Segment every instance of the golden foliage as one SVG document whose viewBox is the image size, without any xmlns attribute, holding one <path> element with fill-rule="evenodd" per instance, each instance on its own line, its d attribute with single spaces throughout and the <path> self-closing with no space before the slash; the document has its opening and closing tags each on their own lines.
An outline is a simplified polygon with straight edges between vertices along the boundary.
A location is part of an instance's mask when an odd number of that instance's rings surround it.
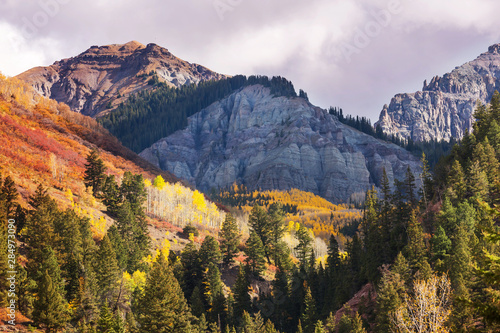
<svg viewBox="0 0 500 333">
<path fill-rule="evenodd" d="M 215 204 L 205 199 L 204 195 L 197 190 L 193 191 L 190 189 L 179 184 L 164 183 L 162 190 L 155 186 L 145 186 L 148 194 L 146 209 L 146 213 L 152 216 L 166 220 L 176 226 L 182 227 L 188 224 L 199 224 L 210 227 L 219 228 L 225 217 L 225 213 L 219 210 Z"/>
</svg>

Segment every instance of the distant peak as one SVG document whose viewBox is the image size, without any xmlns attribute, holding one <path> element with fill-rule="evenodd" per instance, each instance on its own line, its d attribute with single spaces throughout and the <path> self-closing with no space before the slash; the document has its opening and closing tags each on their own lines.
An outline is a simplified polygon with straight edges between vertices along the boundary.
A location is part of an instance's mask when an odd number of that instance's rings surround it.
<svg viewBox="0 0 500 333">
<path fill-rule="evenodd" d="M 127 54 L 131 54 L 137 50 L 146 48 L 146 46 L 136 41 L 131 41 L 124 44 L 113 44 L 100 46 L 94 45 L 87 50 L 82 54 L 95 54 L 99 55 L 120 54 L 118 53 Z"/>
<path fill-rule="evenodd" d="M 495 44 L 493 45 L 492 45 L 488 48 L 488 52 L 494 54 L 500 54 L 500 44 Z"/>
</svg>

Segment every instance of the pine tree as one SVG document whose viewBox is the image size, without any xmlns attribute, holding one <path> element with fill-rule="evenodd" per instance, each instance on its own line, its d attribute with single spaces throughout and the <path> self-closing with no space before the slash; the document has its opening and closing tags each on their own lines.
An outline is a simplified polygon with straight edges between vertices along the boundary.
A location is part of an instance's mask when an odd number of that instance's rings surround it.
<svg viewBox="0 0 500 333">
<path fill-rule="evenodd" d="M 115 291 L 116 291 L 119 277 L 119 270 L 115 253 L 108 235 L 106 234 L 101 242 L 101 244 L 96 254 L 96 257 L 94 271 L 95 269 L 98 288 L 98 293 L 102 299 L 103 298 L 111 300 Z"/>
<path fill-rule="evenodd" d="M 409 261 L 410 267 L 414 272 L 414 273 L 419 272 L 421 277 L 425 278 L 430 276 L 431 273 L 431 269 L 427 259 L 427 250 L 425 244 L 423 232 L 422 227 L 420 223 L 417 219 L 416 213 L 417 212 L 413 211 L 408 225 L 408 243 L 405 249 L 405 254 Z"/>
<path fill-rule="evenodd" d="M 478 161 L 474 161 L 471 165 L 468 171 L 468 181 L 467 185 L 469 196 L 475 198 L 477 202 L 477 200 L 483 200 L 483 201 L 488 199 L 488 192 L 489 186 L 488 179 L 486 173 L 482 169 Z"/>
<path fill-rule="evenodd" d="M 36 291 L 37 297 L 34 304 L 33 318 L 38 323 L 45 325 L 49 332 L 55 332 L 64 326 L 69 318 L 67 303 L 64 297 L 64 283 L 60 276 L 60 272 L 56 257 L 51 247 L 46 247 L 43 251 L 42 256 L 42 260 L 37 289 Z"/>
<path fill-rule="evenodd" d="M 422 182 L 422 187 L 421 189 L 422 193 L 421 197 L 423 201 L 424 205 L 424 207 L 427 207 L 427 204 L 432 200 L 433 194 L 433 184 L 432 177 L 430 171 L 430 170 L 426 156 L 424 152 L 422 152 L 422 156 L 421 160 L 422 166 L 422 171 L 420 175 L 420 178 Z"/>
<path fill-rule="evenodd" d="M 223 284 L 221 280 L 221 275 L 219 270 L 217 266 L 211 261 L 204 275 L 203 281 L 205 302 L 207 305 L 207 310 L 208 316 L 210 321 L 215 322 L 222 317 L 222 320 L 225 320 L 225 298 L 223 292 Z"/>
<path fill-rule="evenodd" d="M 197 317 L 201 317 L 205 312 L 205 307 L 202 299 L 202 295 L 198 286 L 197 285 L 194 289 L 190 298 L 190 302 L 192 313 Z"/>
<path fill-rule="evenodd" d="M 403 300 L 402 296 L 406 290 L 404 277 L 403 277 L 395 270 L 389 270 L 385 266 L 382 275 L 382 276 L 377 293 L 376 314 L 376 326 L 378 332 L 388 332 L 395 331 L 391 318 L 392 314 L 401 306 Z"/>
<path fill-rule="evenodd" d="M 115 331 L 115 329 L 116 323 L 113 315 L 109 308 L 108 303 L 106 300 L 104 304 L 101 308 L 100 311 L 99 321 L 98 319 L 99 332 L 106 333 L 119 333 Z"/>
<path fill-rule="evenodd" d="M 258 205 L 254 205 L 250 214 L 248 223 L 251 228 L 255 234 L 260 240 L 263 245 L 264 254 L 267 259 L 268 264 L 272 263 L 270 260 L 269 249 L 268 244 L 270 244 L 272 235 L 272 228 L 267 215 L 266 211 Z"/>
<path fill-rule="evenodd" d="M 106 205 L 108 213 L 112 215 L 112 216 L 116 216 L 119 206 L 122 202 L 122 198 L 120 190 L 114 175 L 106 176 L 102 190 L 103 194 L 103 203 Z"/>
<path fill-rule="evenodd" d="M 251 301 L 249 293 L 250 288 L 250 284 L 248 280 L 247 274 L 241 265 L 240 265 L 237 278 L 233 289 L 234 295 L 234 318 L 240 318 L 244 312 L 249 312 L 251 305 Z"/>
<path fill-rule="evenodd" d="M 93 149 L 87 157 L 87 161 L 85 165 L 84 183 L 87 188 L 92 187 L 93 194 L 97 199 L 100 195 L 106 176 L 105 174 L 106 170 L 104 163 L 100 157 L 98 149 Z"/>
<path fill-rule="evenodd" d="M 256 275 L 256 276 L 260 276 L 261 272 L 264 270 L 265 266 L 265 257 L 264 259 L 265 254 L 264 247 L 261 240 L 255 231 L 251 229 L 250 236 L 246 243 L 246 247 L 245 252 L 247 256 L 246 261 L 247 265 L 250 267 L 252 273 Z"/>
<path fill-rule="evenodd" d="M 179 284 L 163 256 L 159 256 L 157 261 L 153 265 L 146 281 L 143 294 L 138 301 L 137 312 L 137 320 L 140 326 L 140 330 L 144 332 L 154 332 L 163 333 L 168 332 L 174 333 L 191 332 L 191 322 L 193 318 L 191 314 Z"/>
<path fill-rule="evenodd" d="M 452 243 L 446 234 L 446 233 L 442 226 L 438 225 L 435 232 L 430 241 L 431 246 L 432 258 L 431 258 L 434 263 L 435 270 L 444 274 L 445 270 L 444 264 L 448 257 L 450 252 Z"/>
<path fill-rule="evenodd" d="M 271 255 L 274 261 L 275 265 L 278 265 L 281 250 L 280 248 L 281 244 L 281 240 L 285 233 L 286 227 L 284 218 L 284 214 L 282 205 L 278 203 L 273 203 L 269 208 L 268 212 L 268 216 L 270 227 L 270 241 L 269 246 Z"/>
<path fill-rule="evenodd" d="M 3 186 L 0 181 L 1 190 L 0 191 L 5 202 L 5 207 L 6 213 L 8 218 L 14 218 L 15 212 L 17 206 L 16 201 L 18 197 L 18 194 L 16 186 L 14 182 L 10 176 L 7 176 L 3 182 Z"/>
<path fill-rule="evenodd" d="M 221 229 L 219 233 L 220 242 L 220 246 L 223 258 L 223 263 L 227 266 L 234 262 L 234 258 L 238 252 L 238 247 L 240 240 L 241 236 L 239 232 L 236 220 L 229 212 L 226 216 Z"/>
<path fill-rule="evenodd" d="M 206 236 L 198 252 L 199 259 L 202 271 L 207 270 L 211 263 L 217 266 L 221 263 L 222 257 L 220 250 L 219 245 L 216 239 L 211 236 Z"/>
<path fill-rule="evenodd" d="M 305 267 L 308 260 L 311 254 L 312 248 L 312 244 L 313 240 L 310 234 L 309 229 L 302 224 L 300 224 L 298 229 L 295 234 L 295 236 L 299 242 L 298 245 L 294 248 L 297 252 L 297 256 L 302 266 Z"/>
<path fill-rule="evenodd" d="M 305 287 L 305 294 L 303 304 L 303 308 L 301 317 L 301 321 L 303 325 L 304 333 L 314 333 L 315 326 L 317 319 L 316 306 L 315 301 L 311 294 L 311 290 L 307 284 Z"/>
<path fill-rule="evenodd" d="M 183 286 L 186 297 L 190 297 L 195 288 L 201 283 L 202 273 L 200 261 L 197 248 L 192 241 L 186 245 L 181 254 L 181 261 L 183 268 Z"/>
</svg>

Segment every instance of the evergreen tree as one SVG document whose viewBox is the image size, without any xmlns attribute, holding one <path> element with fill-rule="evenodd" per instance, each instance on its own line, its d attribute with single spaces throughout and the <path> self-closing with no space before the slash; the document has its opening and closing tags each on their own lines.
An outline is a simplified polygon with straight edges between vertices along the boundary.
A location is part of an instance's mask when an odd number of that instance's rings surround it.
<svg viewBox="0 0 500 333">
<path fill-rule="evenodd" d="M 255 234 L 260 240 L 263 245 L 264 254 L 267 259 L 268 264 L 271 264 L 268 245 L 271 243 L 272 233 L 272 227 L 269 221 L 268 216 L 265 210 L 258 205 L 254 205 L 250 214 L 248 223 L 251 228 Z"/>
<path fill-rule="evenodd" d="M 219 233 L 220 241 L 220 245 L 223 258 L 223 263 L 227 266 L 234 262 L 234 258 L 238 252 L 238 247 L 240 240 L 240 235 L 236 221 L 236 220 L 229 212 L 226 216 L 221 229 Z"/>
<path fill-rule="evenodd" d="M 114 175 L 111 175 L 106 177 L 104 182 L 102 191 L 103 201 L 107 208 L 108 213 L 112 215 L 112 216 L 116 216 L 119 206 L 122 201 L 122 196 Z"/>
<path fill-rule="evenodd" d="M 115 331 L 115 329 L 116 323 L 113 315 L 109 308 L 108 303 L 106 300 L 104 304 L 101 308 L 100 311 L 99 321 L 98 319 L 99 332 L 106 333 L 119 333 Z"/>
<path fill-rule="evenodd" d="M 183 275 L 183 286 L 186 297 L 190 297 L 194 290 L 198 285 L 201 282 L 202 274 L 200 261 L 196 247 L 192 241 L 186 245 L 181 254 L 181 262 L 184 270 Z"/>
<path fill-rule="evenodd" d="M 245 252 L 247 256 L 246 261 L 247 265 L 250 267 L 252 273 L 256 275 L 256 276 L 260 276 L 261 272 L 264 270 L 265 266 L 265 257 L 264 259 L 265 254 L 264 247 L 261 240 L 255 231 L 251 229 L 250 236 L 246 243 L 246 247 Z"/>
<path fill-rule="evenodd" d="M 489 186 L 488 179 L 486 173 L 482 169 L 480 165 L 479 161 L 474 161 L 471 165 L 468 171 L 468 181 L 467 186 L 468 192 L 470 197 L 472 197 L 476 200 L 483 200 L 483 201 L 488 199 L 488 193 Z"/>
<path fill-rule="evenodd" d="M 208 315 L 210 321 L 215 322 L 221 320 L 225 321 L 226 314 L 225 313 L 225 297 L 223 293 L 223 284 L 221 280 L 221 275 L 219 270 L 217 266 L 211 261 L 204 275 L 204 279 L 203 280 L 205 301 L 207 305 L 207 311 Z"/>
<path fill-rule="evenodd" d="M 204 271 L 209 268 L 210 264 L 219 265 L 222 259 L 222 256 L 220 250 L 219 245 L 216 239 L 211 236 L 206 236 L 199 250 L 198 254 L 201 267 L 202 271 Z"/>
<path fill-rule="evenodd" d="M 413 211 L 408 225 L 408 243 L 405 249 L 405 254 L 408 259 L 410 267 L 414 273 L 419 272 L 422 279 L 429 277 L 431 273 L 431 269 L 427 259 L 427 250 L 425 244 L 423 232 L 421 225 L 417 219 L 416 213 L 417 212 Z"/>
<path fill-rule="evenodd" d="M 95 266 L 94 269 L 96 273 L 96 277 L 98 289 L 98 293 L 101 297 L 112 301 L 115 291 L 116 291 L 119 278 L 119 270 L 115 253 L 108 235 L 106 234 L 101 242 L 100 246 L 96 254 Z"/>
<path fill-rule="evenodd" d="M 424 207 L 427 207 L 427 204 L 432 200 L 433 194 L 433 182 L 428 163 L 425 153 L 423 151 L 421 160 L 422 164 L 422 171 L 420 175 L 420 176 L 422 183 L 422 187 L 421 189 L 422 193 L 421 197 L 423 201 L 424 205 Z"/>
<path fill-rule="evenodd" d="M 128 201 L 131 210 L 134 215 L 138 220 L 142 220 L 144 217 L 143 205 L 147 198 L 147 194 L 143 177 L 141 174 L 134 175 L 128 171 L 124 173 L 122 183 L 120 189 L 121 194 L 125 201 Z"/>
<path fill-rule="evenodd" d="M 312 244 L 313 240 L 310 234 L 309 229 L 302 224 L 300 224 L 298 229 L 295 234 L 295 236 L 299 242 L 295 249 L 297 252 L 297 256 L 302 266 L 305 267 L 308 260 L 311 254 L 312 248 Z"/>
<path fill-rule="evenodd" d="M 191 331 L 191 322 L 193 318 L 190 311 L 179 284 L 163 256 L 159 256 L 157 261 L 153 265 L 146 281 L 143 294 L 138 301 L 137 312 L 137 320 L 140 326 L 140 330 L 144 332 L 156 332 L 160 333 L 167 332 L 178 333 Z"/>
<path fill-rule="evenodd" d="M 100 157 L 99 151 L 93 148 L 87 157 L 87 161 L 85 165 L 84 183 L 87 188 L 92 187 L 93 194 L 97 199 L 100 195 L 106 176 L 105 174 L 106 170 L 104 163 Z"/>
<path fill-rule="evenodd" d="M 0 184 L 1 188 L 0 192 L 2 197 L 5 203 L 5 209 L 7 218 L 14 218 L 17 205 L 16 201 L 18 197 L 18 194 L 16 186 L 14 182 L 10 176 L 7 176 L 3 182 L 3 186 L 1 182 L 1 176 L 0 179 Z"/>
<path fill-rule="evenodd" d="M 38 274 L 40 276 L 36 292 L 37 296 L 34 305 L 33 317 L 36 322 L 45 325 L 49 332 L 55 332 L 66 325 L 68 318 L 68 309 L 66 301 L 64 297 L 64 283 L 60 275 L 60 271 L 55 254 L 51 247 L 47 247 L 43 250 L 41 268 Z"/>
<path fill-rule="evenodd" d="M 233 289 L 234 295 L 234 318 L 240 318 L 244 312 L 249 312 L 251 305 L 251 301 L 249 293 L 250 288 L 250 284 L 248 279 L 247 274 L 241 265 L 240 265 L 237 278 Z"/>
<path fill-rule="evenodd" d="M 452 243 L 451 242 L 442 226 L 438 225 L 435 232 L 430 241 L 431 245 L 432 258 L 431 258 L 435 268 L 438 272 L 443 273 L 445 272 L 445 268 L 444 263 L 446 262 L 450 252 Z"/>
<path fill-rule="evenodd" d="M 284 214 L 282 205 L 278 203 L 274 203 L 269 206 L 268 216 L 270 227 L 270 241 L 269 245 L 271 254 L 276 266 L 280 260 L 280 254 L 281 250 L 280 247 L 282 242 L 281 240 L 285 233 L 286 227 L 284 218 Z"/>
<path fill-rule="evenodd" d="M 377 332 L 389 332 L 396 331 L 391 319 L 392 314 L 401 306 L 403 300 L 402 297 L 406 291 L 404 278 L 395 270 L 388 270 L 386 266 L 384 268 L 377 293 L 376 314 L 376 324 Z"/>
<path fill-rule="evenodd" d="M 193 314 L 197 317 L 201 317 L 205 312 L 205 307 L 203 302 L 202 295 L 198 286 L 196 286 L 193 291 L 190 300 L 191 309 Z"/>
<path fill-rule="evenodd" d="M 303 308 L 301 317 L 301 321 L 303 325 L 304 333 L 313 333 L 315 329 L 315 325 L 317 320 L 317 317 L 315 301 L 312 296 L 310 288 L 306 284 L 305 289 L 305 294 L 303 304 Z"/>
</svg>

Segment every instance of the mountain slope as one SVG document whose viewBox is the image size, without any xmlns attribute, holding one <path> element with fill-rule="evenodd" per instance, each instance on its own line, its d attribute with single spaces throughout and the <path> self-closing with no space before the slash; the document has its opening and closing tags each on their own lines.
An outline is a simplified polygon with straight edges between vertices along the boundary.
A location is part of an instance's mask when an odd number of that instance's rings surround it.
<svg viewBox="0 0 500 333">
<path fill-rule="evenodd" d="M 102 157 L 110 173 L 120 177 L 125 172 L 142 173 L 150 179 L 161 173 L 165 180 L 175 182 L 177 178 L 151 165 L 123 146 L 93 119 L 71 111 L 68 106 L 39 96 L 23 82 L 14 78 L 7 79 L 0 75 L 0 171 L 5 178 L 9 174 L 20 187 L 19 190 L 25 200 L 33 194 L 38 183 L 51 190 L 51 194 L 64 200 L 63 191 L 69 189 L 74 193 L 84 195 L 85 191 L 82 180 L 87 155 L 92 148 L 100 148 Z"/>
<path fill-rule="evenodd" d="M 380 125 L 383 131 L 390 135 L 394 134 L 417 141 L 433 139 L 442 140 L 448 140 L 452 137 L 458 139 L 462 138 L 466 130 L 471 130 L 473 121 L 472 115 L 478 100 L 483 104 L 490 101 L 494 91 L 500 89 L 500 43 L 489 47 L 488 52 L 482 54 L 474 60 L 456 68 L 442 77 L 437 76 L 432 79 L 430 83 L 424 82 L 423 90 L 413 93 L 397 94 L 391 101 L 389 105 L 385 105 L 375 126 Z"/>
<path fill-rule="evenodd" d="M 59 61 L 48 67 L 36 67 L 16 76 L 31 85 L 42 95 L 68 104 L 73 111 L 81 112 L 86 115 L 95 116 L 101 112 L 111 109 L 131 94 L 144 90 L 154 89 L 152 83 L 159 81 L 174 87 L 210 80 L 216 80 L 226 77 L 199 65 L 189 63 L 174 56 L 166 49 L 154 44 L 143 45 L 137 42 L 133 41 L 122 45 L 116 44 L 98 47 L 94 46 L 77 56 Z"/>
<path fill-rule="evenodd" d="M 260 84 L 246 87 L 215 103 L 189 118 L 187 128 L 177 132 L 157 142 L 140 154 L 145 159 L 206 191 L 215 188 L 227 187 L 235 182 L 242 183 L 250 189 L 283 190 L 294 188 L 318 194 L 334 202 L 346 202 L 354 193 L 365 192 L 372 184 L 379 185 L 384 166 L 390 181 L 403 178 L 408 165 L 415 173 L 419 173 L 419 162 L 413 155 L 399 147 L 376 139 L 344 125 L 324 110 L 313 106 L 301 98 L 274 97 L 269 90 Z"/>
</svg>

